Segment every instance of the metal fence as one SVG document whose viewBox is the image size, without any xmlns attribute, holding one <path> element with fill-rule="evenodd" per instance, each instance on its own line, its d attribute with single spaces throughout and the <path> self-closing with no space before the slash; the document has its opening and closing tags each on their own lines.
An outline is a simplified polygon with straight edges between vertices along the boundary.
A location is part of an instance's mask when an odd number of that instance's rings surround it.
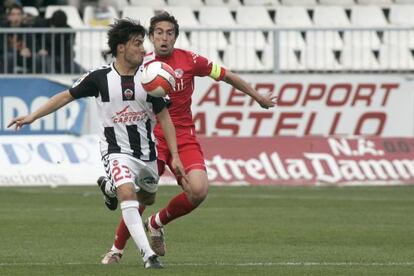
<svg viewBox="0 0 414 276">
<path fill-rule="evenodd" d="M 414 72 L 414 29 L 410 27 L 403 28 L 239 28 L 209 28 L 181 29 L 176 43 L 176 47 L 192 50 L 221 64 L 232 70 L 240 72 L 307 73 L 339 73 L 368 72 L 373 73 Z M 0 74 L 77 74 L 104 65 L 112 59 L 106 53 L 108 49 L 106 33 L 107 29 L 46 29 L 42 28 L 8 29 L 2 28 L 0 32 Z M 147 39 L 144 45 L 148 51 L 153 50 L 151 45 Z"/>
</svg>

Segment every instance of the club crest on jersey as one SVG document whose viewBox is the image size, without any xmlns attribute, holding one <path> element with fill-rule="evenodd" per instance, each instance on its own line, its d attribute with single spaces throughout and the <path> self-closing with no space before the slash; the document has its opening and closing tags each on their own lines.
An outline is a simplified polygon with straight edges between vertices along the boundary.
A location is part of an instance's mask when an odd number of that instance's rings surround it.
<svg viewBox="0 0 414 276">
<path fill-rule="evenodd" d="M 179 68 L 175 70 L 175 77 L 178 78 L 182 78 L 184 73 L 182 69 L 180 68 Z"/>
<path fill-rule="evenodd" d="M 118 166 L 119 162 L 118 160 L 113 160 L 112 164 L 114 167 Z"/>
<path fill-rule="evenodd" d="M 130 89 L 129 88 L 123 91 L 123 98 L 126 100 L 130 100 L 134 98 L 134 92 Z"/>
</svg>

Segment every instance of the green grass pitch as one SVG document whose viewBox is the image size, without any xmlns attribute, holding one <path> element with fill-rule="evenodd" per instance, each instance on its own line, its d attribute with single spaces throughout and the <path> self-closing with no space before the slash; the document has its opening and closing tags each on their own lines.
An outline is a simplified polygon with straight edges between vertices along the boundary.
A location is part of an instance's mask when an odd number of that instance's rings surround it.
<svg viewBox="0 0 414 276">
<path fill-rule="evenodd" d="M 393 187 L 312 187 L 211 187 L 208 199 L 190 215 L 175 221 L 166 227 L 167 254 L 162 259 L 166 269 L 157 271 L 145 271 L 140 258 L 133 243 L 129 242 L 120 265 L 108 266 L 99 265 L 101 257 L 110 247 L 120 214 L 119 210 L 112 212 L 105 209 L 98 187 L 20 188 L 0 188 L 0 275 L 250 275 L 414 275 L 414 186 L 397 186 Z M 155 206 L 147 209 L 144 218 L 158 207 L 164 206 L 173 195 L 179 192 L 179 188 L 162 186 L 159 190 Z"/>
</svg>

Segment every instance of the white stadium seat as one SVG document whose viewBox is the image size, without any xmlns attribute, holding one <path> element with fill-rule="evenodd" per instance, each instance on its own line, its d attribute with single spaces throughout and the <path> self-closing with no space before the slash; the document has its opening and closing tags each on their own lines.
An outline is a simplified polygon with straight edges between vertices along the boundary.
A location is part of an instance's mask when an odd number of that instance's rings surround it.
<svg viewBox="0 0 414 276">
<path fill-rule="evenodd" d="M 313 8 L 313 19 L 315 26 L 326 27 L 350 27 L 351 24 L 346 15 L 344 8 L 340 6 L 324 6 L 320 5 Z"/>
<path fill-rule="evenodd" d="M 215 27 L 220 28 L 233 27 L 237 26 L 231 14 L 230 10 L 226 7 L 201 7 L 199 10 L 199 18 L 200 24 L 204 27 Z"/>
<path fill-rule="evenodd" d="M 241 5 L 241 4 L 239 0 L 206 0 L 204 1 L 206 6 L 220 6 L 237 7 Z"/>
<path fill-rule="evenodd" d="M 264 66 L 254 50 L 250 48 L 246 48 L 230 45 L 225 49 L 223 59 L 224 63 L 228 68 L 232 70 L 247 71 L 260 71 L 264 70 Z"/>
<path fill-rule="evenodd" d="M 405 26 L 413 26 L 414 24 L 414 5 L 413 5 L 394 5 L 390 7 L 389 18 L 390 22 L 392 25 Z M 414 4 L 414 0 L 413 3 Z"/>
<path fill-rule="evenodd" d="M 276 8 L 276 14 L 275 18 L 276 24 L 277 25 L 281 27 L 305 27 L 312 26 L 312 22 L 309 16 L 305 7 L 285 6 L 280 6 Z"/>
<path fill-rule="evenodd" d="M 279 1 L 277 0 L 244 0 L 243 2 L 245 6 L 274 6 L 279 5 Z"/>
<path fill-rule="evenodd" d="M 393 4 L 393 0 L 356 0 L 358 4 L 363 5 L 389 5 Z"/>
<path fill-rule="evenodd" d="M 350 19 L 353 26 L 358 27 L 383 27 L 388 25 L 387 21 L 383 12 L 381 8 L 377 6 L 353 6 L 351 10 L 351 14 Z"/>
<path fill-rule="evenodd" d="M 99 0 L 99 6 L 110 6 L 114 7 L 117 11 L 118 12 L 122 11 L 125 8 L 123 7 L 129 6 L 129 4 L 128 0 Z M 87 2 L 89 1 L 84 1 Z"/>
<path fill-rule="evenodd" d="M 335 59 L 333 51 L 326 48 L 327 47 L 311 46 L 307 46 L 305 50 L 303 51 L 303 55 L 301 59 L 303 64 L 306 69 L 312 70 L 335 71 L 341 68 L 341 66 Z"/>
<path fill-rule="evenodd" d="M 194 10 L 189 7 L 181 6 L 170 6 L 172 7 L 167 7 L 163 10 L 165 10 L 174 16 L 177 20 L 180 27 L 181 28 L 190 28 L 199 27 L 200 25 L 196 18 L 196 17 L 193 11 Z"/>
<path fill-rule="evenodd" d="M 413 1 L 414 0 L 395 0 L 393 1 L 397 4 L 414 4 Z"/>
<path fill-rule="evenodd" d="M 383 40 L 384 44 L 388 45 L 401 46 L 399 47 L 413 48 L 414 50 L 414 31 L 412 30 L 385 30 L 384 33 Z"/>
<path fill-rule="evenodd" d="M 54 12 L 58 10 L 62 10 L 67 16 L 68 21 L 67 22 L 70 27 L 75 28 L 80 28 L 84 27 L 83 21 L 82 20 L 76 7 L 71 6 L 67 6 L 61 5 L 63 6 L 57 6 L 51 5 L 46 7 L 45 16 L 46 19 L 51 17 Z"/>
<path fill-rule="evenodd" d="M 322 5 L 331 5 L 346 6 L 350 6 L 355 5 L 355 4 L 354 0 L 319 0 L 319 3 Z"/>
<path fill-rule="evenodd" d="M 34 17 L 37 17 L 39 14 L 39 12 L 37 8 L 33 6 L 24 6 L 23 9 L 24 14 L 29 14 Z"/>
<path fill-rule="evenodd" d="M 406 47 L 383 45 L 379 52 L 379 62 L 381 69 L 390 70 L 414 70 L 414 59 L 412 54 L 410 50 Z"/>
<path fill-rule="evenodd" d="M 150 0 L 152 1 L 144 0 L 130 0 L 130 4 L 133 6 L 147 6 L 157 8 L 161 8 L 167 5 L 165 1 L 166 0 Z"/>
<path fill-rule="evenodd" d="M 267 45 L 264 51 L 262 56 L 263 64 L 265 70 L 272 70 L 274 67 L 274 63 L 276 59 L 279 62 L 280 70 L 285 71 L 301 71 L 306 69 L 301 62 L 300 58 L 302 54 L 300 50 L 294 50 L 289 47 L 280 47 L 278 56 L 274 56 L 273 52 L 274 50 L 271 45 Z"/>
<path fill-rule="evenodd" d="M 281 3 L 284 5 L 304 6 L 310 6 L 317 5 L 317 1 L 315 0 L 281 0 Z"/>
<path fill-rule="evenodd" d="M 341 62 L 343 69 L 356 70 L 376 70 L 380 69 L 379 64 L 371 48 L 362 46 L 358 47 L 357 46 L 349 47 L 345 46 L 341 54 Z"/>
<path fill-rule="evenodd" d="M 249 7 L 245 6 L 241 6 L 237 8 L 236 13 L 236 21 L 238 25 L 246 27 L 272 27 L 275 25 L 274 24 L 266 8 L 262 6 L 251 6 Z"/>
<path fill-rule="evenodd" d="M 204 6 L 203 1 L 201 0 L 167 0 L 168 4 L 168 5 L 173 6 L 182 6 L 199 7 Z"/>
<path fill-rule="evenodd" d="M 130 18 L 135 20 L 139 20 L 141 24 L 147 28 L 149 27 L 151 17 L 155 16 L 154 15 L 154 9 L 151 7 L 145 7 L 129 6 L 124 8 L 122 12 L 122 18 Z"/>
</svg>

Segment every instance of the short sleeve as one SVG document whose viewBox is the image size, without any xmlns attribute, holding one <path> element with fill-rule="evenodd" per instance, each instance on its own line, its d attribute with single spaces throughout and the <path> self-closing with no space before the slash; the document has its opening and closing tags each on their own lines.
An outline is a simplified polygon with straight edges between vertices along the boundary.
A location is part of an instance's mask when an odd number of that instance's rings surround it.
<svg viewBox="0 0 414 276">
<path fill-rule="evenodd" d="M 90 72 L 88 72 L 78 79 L 69 90 L 72 96 L 76 99 L 84 97 L 98 97 L 99 93 L 99 90 L 94 80 L 93 74 Z"/>
<path fill-rule="evenodd" d="M 225 68 L 224 68 L 218 64 L 211 61 L 205 57 L 194 53 L 190 52 L 192 56 L 193 68 L 193 72 L 195 76 L 208 76 L 212 78 L 217 81 L 218 81 L 222 80 L 225 74 Z"/>
<path fill-rule="evenodd" d="M 168 100 L 164 98 L 160 97 L 153 97 L 149 95 L 147 95 L 147 102 L 153 103 L 152 104 L 153 111 L 156 115 L 157 114 L 163 110 L 164 108 L 168 107 Z"/>
</svg>

